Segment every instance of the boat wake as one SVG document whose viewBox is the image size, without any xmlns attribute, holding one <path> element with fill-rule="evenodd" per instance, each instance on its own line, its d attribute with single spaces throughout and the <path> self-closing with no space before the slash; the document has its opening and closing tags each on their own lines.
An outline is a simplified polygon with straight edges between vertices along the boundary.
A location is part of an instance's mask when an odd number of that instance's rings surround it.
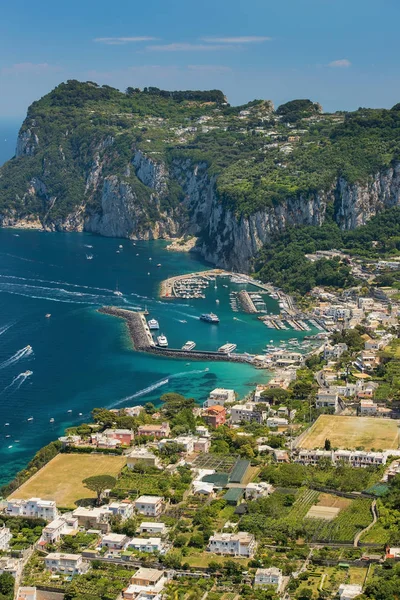
<svg viewBox="0 0 400 600">
<path fill-rule="evenodd" d="M 0 369 L 3 369 L 8 367 L 14 364 L 23 358 L 29 357 L 33 354 L 33 350 L 31 346 L 27 346 L 19 350 L 12 356 L 0 364 Z"/>
<path fill-rule="evenodd" d="M 0 394 L 1 395 L 3 395 L 7 390 L 12 389 L 14 390 L 12 391 L 17 391 L 22 385 L 33 373 L 32 371 L 27 371 L 21 373 L 15 377 L 14 378 L 10 384 L 4 388 Z"/>
<path fill-rule="evenodd" d="M 10 322 L 10 323 L 0 327 L 0 336 L 7 332 L 15 323 L 15 320 L 14 322 Z"/>
<path fill-rule="evenodd" d="M 168 384 L 172 380 L 178 378 L 182 378 L 191 375 L 200 374 L 205 373 L 208 369 L 197 369 L 193 370 L 180 372 L 172 374 L 167 377 L 160 380 L 138 391 L 131 395 L 117 401 L 110 405 L 109 408 L 112 408 L 140 397 L 146 395 L 159 388 Z"/>
</svg>

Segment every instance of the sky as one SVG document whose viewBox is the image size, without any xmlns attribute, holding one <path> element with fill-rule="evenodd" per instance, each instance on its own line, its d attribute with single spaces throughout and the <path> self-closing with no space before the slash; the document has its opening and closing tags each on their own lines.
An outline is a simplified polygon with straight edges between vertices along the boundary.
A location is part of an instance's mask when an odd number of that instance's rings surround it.
<svg viewBox="0 0 400 600">
<path fill-rule="evenodd" d="M 400 101 L 400 65 L 398 43 L 400 8 L 399 0 L 242 0 L 69 0 L 60 3 L 55 0 L 15 0 L 2 3 L 0 29 L 0 117 L 23 118 L 30 103 L 45 94 L 62 81 L 70 79 L 89 80 L 119 88 L 155 86 L 165 89 L 222 89 L 231 104 L 242 104 L 256 98 L 271 99 L 276 106 L 293 98 L 308 98 L 321 103 L 325 111 L 352 110 L 360 106 L 389 107 Z"/>
</svg>

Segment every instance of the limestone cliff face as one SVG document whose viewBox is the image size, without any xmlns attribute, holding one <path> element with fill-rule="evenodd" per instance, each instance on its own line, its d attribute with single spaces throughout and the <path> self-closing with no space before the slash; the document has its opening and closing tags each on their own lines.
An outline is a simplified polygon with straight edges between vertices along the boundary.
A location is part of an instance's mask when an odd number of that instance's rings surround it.
<svg viewBox="0 0 400 600">
<path fill-rule="evenodd" d="M 305 225 L 322 225 L 328 203 L 334 203 L 336 220 L 343 229 L 351 229 L 363 224 L 381 210 L 400 204 L 400 164 L 377 174 L 364 183 L 351 184 L 340 178 L 327 190 L 293 198 L 250 216 L 237 216 L 219 201 L 216 186 L 216 177 L 209 175 L 206 162 L 193 163 L 187 159 L 176 160 L 170 165 L 134 149 L 123 171 L 115 174 L 107 167 L 115 147 L 115 140 L 109 135 L 93 149 L 91 163 L 86 171 L 81 203 L 71 214 L 61 219 L 54 218 L 52 210 L 58 198 L 49 193 L 40 173 L 31 179 L 21 200 L 39 199 L 44 207 L 40 217 L 11 210 L 0 216 L 2 226 L 40 227 L 50 230 L 80 231 L 84 230 L 103 235 L 136 239 L 151 239 L 176 237 L 188 233 L 200 238 L 196 249 L 207 260 L 219 266 L 244 271 L 251 270 L 252 260 L 263 245 L 288 226 Z M 34 123 L 19 134 L 16 156 L 33 157 L 40 144 L 40 139 L 34 131 Z M 167 203 L 170 181 L 176 182 L 182 188 L 184 199 L 177 205 Z M 59 149 L 60 155 L 65 160 L 62 144 Z"/>
</svg>

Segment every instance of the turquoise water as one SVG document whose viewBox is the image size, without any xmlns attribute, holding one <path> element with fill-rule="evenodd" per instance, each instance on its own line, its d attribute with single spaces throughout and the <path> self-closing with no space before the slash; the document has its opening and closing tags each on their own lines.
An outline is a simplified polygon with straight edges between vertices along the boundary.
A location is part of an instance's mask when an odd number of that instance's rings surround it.
<svg viewBox="0 0 400 600">
<path fill-rule="evenodd" d="M 254 383 L 268 380 L 268 373 L 243 364 L 192 362 L 154 357 L 133 351 L 124 323 L 118 319 L 97 313 L 96 307 L 111 303 L 134 309 L 148 308 L 150 316 L 158 319 L 171 347 L 179 347 L 189 339 L 196 341 L 198 349 L 214 349 L 228 341 L 237 343 L 239 351 L 260 352 L 271 338 L 275 341 L 296 336 L 293 331 L 279 332 L 269 330 L 253 316 L 232 312 L 229 305 L 229 291 L 239 287 L 221 279 L 216 290 L 211 284 L 205 300 L 158 300 L 157 292 L 160 281 L 168 276 L 204 269 L 206 265 L 191 255 L 165 251 L 165 242 L 131 242 L 76 233 L 49 233 L 0 229 L 0 482 L 7 481 L 26 464 L 36 450 L 62 433 L 65 427 L 89 419 L 91 408 L 102 406 L 110 407 L 127 406 L 148 401 L 157 402 L 163 392 L 174 391 L 195 397 L 197 401 L 204 401 L 210 390 L 217 386 L 233 388 L 243 397 Z M 198 321 L 199 313 L 212 310 L 216 311 L 222 321 L 217 327 Z M 277 312 L 277 303 L 269 298 L 269 311 Z M 117 284 L 124 296 L 119 298 L 113 294 Z M 88 253 L 93 254 L 93 260 L 85 259 Z M 23 349 L 28 345 L 32 346 L 32 351 Z"/>
</svg>

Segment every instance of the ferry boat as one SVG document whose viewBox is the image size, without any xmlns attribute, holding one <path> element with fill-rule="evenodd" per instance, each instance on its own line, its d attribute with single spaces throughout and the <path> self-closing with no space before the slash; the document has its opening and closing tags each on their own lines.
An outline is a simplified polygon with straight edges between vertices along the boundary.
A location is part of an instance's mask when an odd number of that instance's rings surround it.
<svg viewBox="0 0 400 600">
<path fill-rule="evenodd" d="M 192 341 L 188 341 L 182 346 L 182 350 L 189 351 L 194 349 L 196 345 L 196 343 Z"/>
<path fill-rule="evenodd" d="M 204 313 L 198 318 L 203 321 L 212 324 L 217 324 L 219 323 L 219 319 L 217 315 L 213 313 Z"/>
<path fill-rule="evenodd" d="M 224 353 L 228 353 L 227 354 L 232 352 L 236 349 L 237 345 L 233 343 L 227 343 L 218 348 L 218 352 Z"/>
<path fill-rule="evenodd" d="M 158 330 L 159 328 L 159 324 L 157 320 L 155 319 L 150 319 L 148 322 L 148 326 L 150 330 Z"/>
<path fill-rule="evenodd" d="M 165 335 L 161 335 L 157 337 L 157 345 L 160 347 L 168 347 L 168 343 L 167 339 Z"/>
</svg>

